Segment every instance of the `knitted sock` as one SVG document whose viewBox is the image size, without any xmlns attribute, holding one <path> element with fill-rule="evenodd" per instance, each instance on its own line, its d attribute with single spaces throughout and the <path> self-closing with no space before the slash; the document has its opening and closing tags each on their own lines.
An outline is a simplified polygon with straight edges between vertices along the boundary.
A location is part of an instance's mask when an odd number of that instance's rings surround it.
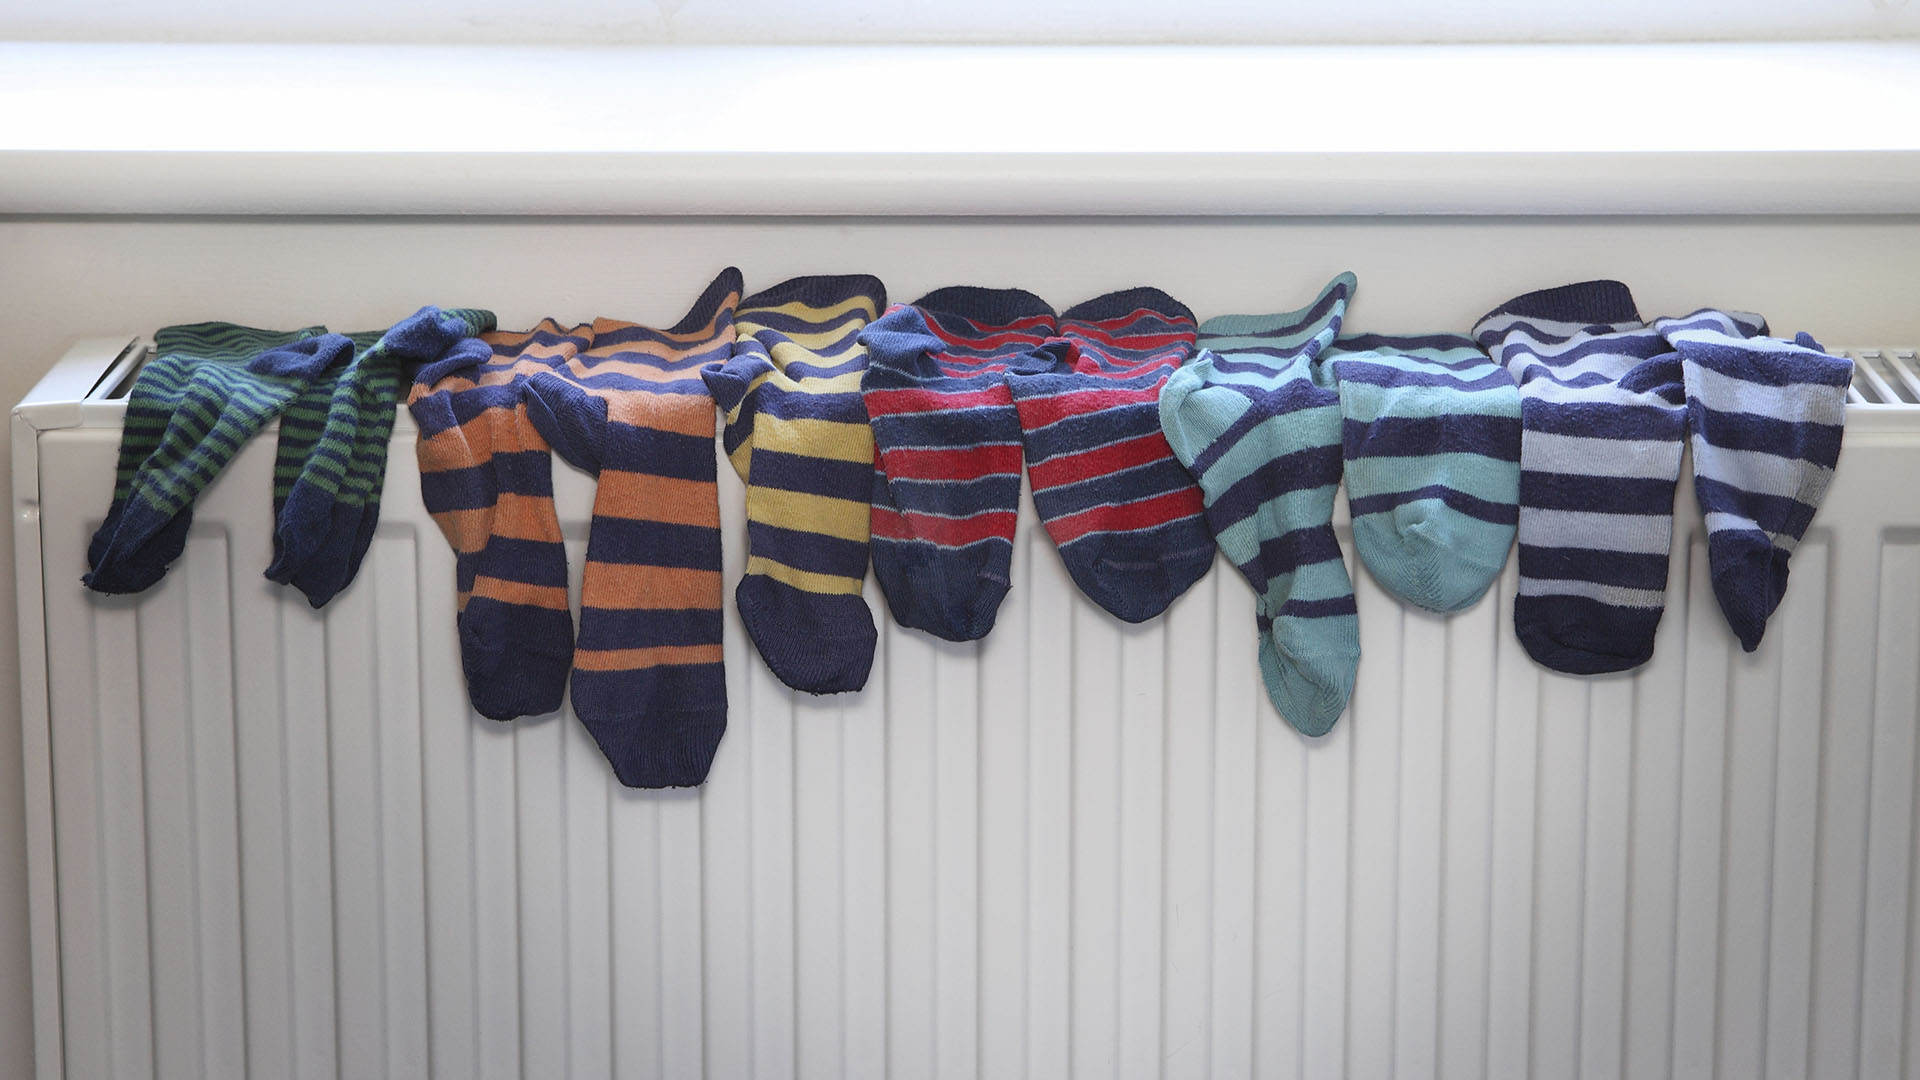
<svg viewBox="0 0 1920 1080">
<path fill-rule="evenodd" d="M 265 572 L 268 579 L 297 587 L 317 609 L 352 582 L 368 547 L 376 524 L 403 361 L 434 362 L 456 345 L 473 351 L 476 361 L 490 357 L 490 349 L 473 336 L 495 327 L 490 311 L 442 311 L 428 306 L 384 333 L 355 334 L 356 354 L 350 363 L 330 370 L 308 386 L 282 414 L 275 472 L 275 559 Z"/>
<path fill-rule="evenodd" d="M 455 550 L 458 597 L 457 627 L 470 700 L 478 713 L 497 720 L 553 712 L 561 706 L 573 652 L 573 621 L 568 604 L 566 556 L 553 500 L 551 452 L 531 422 L 524 397 L 526 378 L 579 351 L 587 339 L 549 320 L 529 332 L 484 334 L 485 350 L 455 348 L 420 369 L 410 390 L 409 409 L 419 428 L 418 454 L 423 500 Z"/>
<path fill-rule="evenodd" d="M 1517 527 L 1520 472 L 1520 396 L 1511 376 L 1468 339 L 1457 335 L 1395 336 L 1366 335 L 1338 339 L 1321 357 L 1336 379 L 1344 420 L 1343 458 L 1356 551 L 1378 582 L 1402 600 L 1439 612 L 1458 611 L 1476 602 L 1502 570 Z"/>
<path fill-rule="evenodd" d="M 1319 736 L 1333 728 L 1352 691 L 1359 654 L 1354 593 L 1331 522 L 1341 471 L 1341 417 L 1338 394 L 1318 356 L 1335 337 L 1354 283 L 1351 273 L 1336 277 L 1311 306 L 1283 315 L 1217 317 L 1200 325 L 1200 357 L 1169 378 L 1158 407 L 1173 454 L 1197 477 L 1218 546 L 1255 588 L 1260 670 L 1269 696 L 1281 715 L 1305 735 Z"/>
<path fill-rule="evenodd" d="M 1827 354 L 1812 337 L 1802 332 L 1793 343 L 1767 336 L 1766 324 L 1757 316 L 1704 310 L 1682 319 L 1656 319 L 1655 327 L 1680 354 L 1683 366 L 1696 493 L 1707 527 L 1712 581 L 1721 609 L 1747 652 L 1755 651 L 1787 585 L 1789 560 L 1822 502 L 1837 464 L 1845 422 L 1845 393 L 1852 374 L 1852 361 Z"/>
<path fill-rule="evenodd" d="M 1158 615 L 1210 568 L 1215 548 L 1205 521 L 1200 489 L 1174 456 L 1160 427 L 1158 399 L 1168 377 L 1194 354 L 1195 322 L 1189 309 L 1158 289 L 1139 288 L 1108 294 L 1070 309 L 1060 317 L 1059 331 L 1068 355 L 1060 370 L 1007 377 L 1022 428 L 1025 457 L 1036 509 L 1074 580 L 1085 594 L 1118 618 L 1137 623 Z"/>
<path fill-rule="evenodd" d="M 216 477 L 249 438 L 282 411 L 301 389 L 328 367 L 349 358 L 351 342 L 316 327 L 285 334 L 222 323 L 203 323 L 163 328 L 155 334 L 156 355 L 140 371 L 128 398 L 114 495 L 107 517 L 89 545 L 86 585 L 102 593 L 133 593 L 154 585 L 184 548 L 194 498 Z"/>
<path fill-rule="evenodd" d="M 726 361 L 735 343 L 733 319 L 740 296 L 740 273 L 730 267 L 711 284 L 683 321 L 664 331 L 612 320 L 595 320 L 591 347 L 528 380 L 530 414 L 546 438 L 570 463 L 599 474 L 582 586 L 582 614 L 571 685 L 572 706 L 626 786 L 648 788 L 697 785 L 704 781 L 726 725 L 726 691 L 722 658 L 722 576 L 713 401 L 699 373 L 702 365 Z"/>
<path fill-rule="evenodd" d="M 1004 378 L 1007 373 L 1049 370 L 1058 364 L 1056 354 L 1040 348 L 1055 331 L 1054 312 L 1041 298 L 1020 290 L 949 287 L 890 310 L 860 335 L 872 358 L 861 387 L 878 452 L 872 523 L 874 569 L 897 622 L 951 641 L 975 640 L 988 633 L 1009 584 L 1021 469 L 1021 425 Z"/>
<path fill-rule="evenodd" d="M 868 562 L 874 442 L 858 387 L 868 359 L 856 336 L 886 305 L 883 283 L 868 276 L 795 278 L 742 301 L 736 319 L 737 341 L 729 361 L 702 369 L 703 378 L 724 415 L 724 447 L 746 487 L 749 558 L 735 597 L 744 625 L 769 668 L 789 687 L 815 694 L 855 691 L 866 684 L 878 638 L 873 618 L 861 594 Z"/>
<path fill-rule="evenodd" d="M 1629 670 L 1649 660 L 1664 605 L 1674 501 L 1686 421 L 1680 358 L 1654 328 L 1642 324 L 1627 287 L 1615 281 L 1592 281 L 1530 293 L 1508 302 L 1479 320 L 1473 338 L 1516 378 L 1522 399 L 1521 485 L 1518 533 L 1520 585 L 1514 608 L 1516 634 L 1534 660 L 1554 670 L 1581 675 Z"/>
</svg>

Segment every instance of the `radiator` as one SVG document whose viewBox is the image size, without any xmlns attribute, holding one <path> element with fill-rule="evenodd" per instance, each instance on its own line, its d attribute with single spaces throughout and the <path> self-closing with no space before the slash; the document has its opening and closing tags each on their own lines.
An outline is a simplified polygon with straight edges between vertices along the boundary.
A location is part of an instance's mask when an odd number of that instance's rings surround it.
<svg viewBox="0 0 1920 1080">
<path fill-rule="evenodd" d="M 1599 1077 L 1920 1076 L 1915 802 L 1920 670 L 1920 367 L 1911 351 L 1861 351 L 1840 471 L 1760 652 L 1740 652 L 1711 596 L 1699 513 L 1682 481 L 1667 610 L 1653 663 L 1630 677 L 1574 680 L 1531 664 L 1509 626 L 1514 569 L 1473 609 L 1445 619 L 1402 607 L 1356 571 L 1364 659 L 1349 713 L 1326 739 L 1304 741 L 1270 710 L 1256 670 L 1250 589 L 1224 564 L 1152 624 L 1119 624 L 1078 595 L 1027 507 L 1009 597 L 985 642 L 954 646 L 887 623 L 869 688 L 841 699 L 796 697 L 772 679 L 728 609 L 729 729 L 704 789 L 654 793 L 620 789 L 582 729 L 566 715 L 495 724 L 468 711 L 455 643 L 452 553 L 422 507 L 403 411 L 378 535 L 356 585 L 320 614 L 269 582 L 271 437 L 253 441 L 200 502 L 184 559 L 143 598 L 93 597 L 77 583 L 113 481 L 122 387 L 143 345 L 82 341 L 13 415 L 37 1037 L 41 1077 Z M 562 466 L 556 476 L 572 567 L 582 566 L 590 480 Z M 720 467 L 730 578 L 744 565 L 741 490 Z"/>
</svg>

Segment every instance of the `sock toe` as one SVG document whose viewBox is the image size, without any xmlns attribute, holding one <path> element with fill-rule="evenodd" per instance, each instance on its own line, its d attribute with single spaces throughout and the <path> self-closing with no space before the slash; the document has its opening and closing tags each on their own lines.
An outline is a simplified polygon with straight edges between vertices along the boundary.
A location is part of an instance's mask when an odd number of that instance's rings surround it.
<svg viewBox="0 0 1920 1080">
<path fill-rule="evenodd" d="M 1770 617 L 1783 596 L 1788 576 L 1788 554 L 1775 547 L 1765 534 L 1753 531 L 1724 531 L 1710 536 L 1709 546 L 1713 588 L 1724 616 L 1748 653 L 1758 648 Z"/>
<path fill-rule="evenodd" d="M 749 575 L 741 580 L 735 594 L 736 605 L 751 639 L 768 667 L 786 686 L 812 695 L 859 691 L 867 683 L 877 643 L 877 628 L 862 596 L 807 593 L 763 575 Z"/>
<path fill-rule="evenodd" d="M 1357 638 L 1351 651 L 1286 648 L 1277 639 L 1277 635 L 1268 634 L 1261 639 L 1260 664 L 1263 678 L 1270 700 L 1291 726 L 1309 737 L 1322 737 L 1334 727 L 1350 699 L 1357 672 L 1358 653 Z"/>
<path fill-rule="evenodd" d="M 1389 515 L 1369 515 L 1354 522 L 1356 548 L 1369 571 L 1384 588 L 1401 599 L 1433 612 L 1450 613 L 1470 607 L 1483 596 L 1502 570 L 1515 530 L 1510 526 L 1487 526 L 1479 531 L 1489 535 L 1468 537 L 1444 535 L 1429 519 L 1395 522 Z"/>
<path fill-rule="evenodd" d="M 1520 596 L 1515 599 L 1515 633 L 1530 656 L 1546 667 L 1569 674 L 1594 675 L 1627 671 L 1645 664 L 1652 658 L 1655 634 L 1664 609 L 1620 607 L 1578 597 L 1556 596 Z"/>
</svg>

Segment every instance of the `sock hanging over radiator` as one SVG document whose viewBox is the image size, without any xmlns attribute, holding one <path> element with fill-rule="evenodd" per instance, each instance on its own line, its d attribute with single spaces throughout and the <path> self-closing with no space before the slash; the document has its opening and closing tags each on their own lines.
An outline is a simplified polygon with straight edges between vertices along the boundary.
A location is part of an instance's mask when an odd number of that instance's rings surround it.
<svg viewBox="0 0 1920 1080">
<path fill-rule="evenodd" d="M 877 448 L 872 517 L 872 555 L 875 572 L 897 621 L 953 642 L 980 639 L 991 630 L 999 604 L 1008 591 L 1021 476 L 1021 428 L 1005 374 L 1057 368 L 1058 356 L 1041 348 L 1057 327 L 1052 309 L 1037 296 L 1020 290 L 951 287 L 932 292 L 911 305 L 896 305 L 860 335 L 871 356 L 861 387 Z"/>
<path fill-rule="evenodd" d="M 1168 377 L 1194 354 L 1195 318 L 1186 307 L 1156 288 L 1139 288 L 1108 294 L 1072 308 L 1060 317 L 1059 332 L 1068 354 L 1058 370 L 1006 376 L 1020 420 L 1029 481 L 1037 510 L 1072 577 L 1086 595 L 1118 618 L 1137 623 L 1160 614 L 1210 568 L 1216 546 L 1205 521 L 1200 489 L 1172 452 L 1160 427 L 1158 399 Z"/>
<path fill-rule="evenodd" d="M 1592 281 L 1530 293 L 1506 302 L 1478 322 L 1472 336 L 1517 379 L 1522 401 L 1520 510 L 1517 530 L 1520 582 L 1514 610 L 1516 634 L 1534 659 L 1550 669 L 1580 675 L 1629 670 L 1649 660 L 1664 607 L 1674 500 L 1686 423 L 1681 358 L 1656 330 L 1641 321 L 1627 287 L 1617 281 Z"/>
<path fill-rule="evenodd" d="M 249 438 L 278 415 L 320 373 L 351 358 L 352 342 L 317 327 L 285 333 L 212 322 L 165 327 L 155 334 L 155 357 L 142 367 L 129 394 L 114 495 L 106 519 L 89 544 L 87 586 L 104 593 L 133 593 L 154 585 L 183 550 L 195 497 L 222 471 Z"/>
<path fill-rule="evenodd" d="M 1330 731 L 1345 707 L 1353 687 L 1359 654 L 1354 593 L 1331 522 L 1341 471 L 1341 409 L 1331 374 L 1317 358 L 1336 337 L 1355 280 L 1350 273 L 1335 278 L 1311 306 L 1285 315 L 1219 316 L 1200 325 L 1200 358 L 1172 375 L 1160 397 L 1160 416 L 1172 450 L 1199 481 L 1217 544 L 1255 589 L 1260 668 L 1269 697 L 1284 718 L 1303 734 L 1318 736 Z"/>
<path fill-rule="evenodd" d="M 714 448 L 715 410 L 699 369 L 730 357 L 735 343 L 734 317 L 741 291 L 740 272 L 729 267 L 710 285 L 685 318 L 666 331 L 607 319 L 592 323 L 590 346 L 527 379 L 529 413 L 546 440 L 569 462 L 598 475 L 581 595 L 582 611 L 571 682 L 571 704 L 625 785 L 635 787 L 694 786 L 704 781 L 726 726 L 726 692 L 722 656 L 721 543 Z"/>
<path fill-rule="evenodd" d="M 574 627 L 568 601 L 566 556 L 553 500 L 551 452 L 529 417 L 524 395 L 526 378 L 586 347 L 585 328 L 568 329 L 548 319 L 529 332 L 491 332 L 482 336 L 483 349 L 455 348 L 419 369 L 410 392 L 409 409 L 419 428 L 417 449 L 424 503 L 455 551 L 459 641 L 470 700 L 480 714 L 501 721 L 560 709 L 573 656 Z"/>
<path fill-rule="evenodd" d="M 702 369 L 702 376 L 724 416 L 724 447 L 746 487 L 749 557 L 734 597 L 743 622 L 767 666 L 789 687 L 816 694 L 859 690 L 868 678 L 878 638 L 873 616 L 861 594 L 868 566 L 874 445 L 859 387 L 868 356 L 856 335 L 886 307 L 884 285 L 871 276 L 796 278 L 742 300 L 736 319 L 737 340 L 730 360 Z"/>
<path fill-rule="evenodd" d="M 265 572 L 268 579 L 297 587 L 315 608 L 321 607 L 353 581 L 376 527 L 403 362 L 433 363 L 453 348 L 467 349 L 478 362 L 488 358 L 491 350 L 474 336 L 495 328 L 492 312 L 426 308 L 382 333 L 351 335 L 357 349 L 351 362 L 328 370 L 306 387 L 281 415 L 274 483 L 274 560 Z"/>
<path fill-rule="evenodd" d="M 1804 332 L 1791 342 L 1769 337 L 1759 316 L 1706 309 L 1682 318 L 1656 320 L 1655 327 L 1680 354 L 1683 366 L 1696 495 L 1707 525 L 1712 583 L 1722 611 L 1747 652 L 1756 650 L 1787 585 L 1789 560 L 1823 500 L 1838 461 L 1845 421 L 1845 394 L 1852 375 L 1852 361 L 1828 354 Z"/>
<path fill-rule="evenodd" d="M 1344 421 L 1343 459 L 1356 551 L 1377 581 L 1402 600 L 1439 612 L 1457 611 L 1475 603 L 1502 571 L 1517 528 L 1521 441 L 1520 396 L 1511 376 L 1469 339 L 1458 335 L 1392 336 L 1365 335 L 1338 339 L 1322 356 L 1337 381 Z"/>
</svg>

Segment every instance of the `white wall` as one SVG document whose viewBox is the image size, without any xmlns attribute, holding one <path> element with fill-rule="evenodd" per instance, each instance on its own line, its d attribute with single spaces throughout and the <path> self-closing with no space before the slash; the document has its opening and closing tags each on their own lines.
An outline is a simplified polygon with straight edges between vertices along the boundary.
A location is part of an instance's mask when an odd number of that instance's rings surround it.
<svg viewBox="0 0 1920 1080">
<path fill-rule="evenodd" d="M 1216 0 L 818 0 L 803 5 L 777 0 L 554 0 L 534 5 L 524 0 L 339 0 L 323 4 L 283 0 L 66 0 L 58 4 L 18 4 L 0 16 L 0 38 L 184 41 L 340 41 L 565 43 L 764 42 L 1208 42 L 1627 41 L 1869 37 L 1920 33 L 1920 6 L 1905 0 L 1753 0 L 1740 4 L 1663 0 L 1496 0 L 1439 4 L 1407 0 L 1356 0 L 1344 4 Z M 879 98 L 868 98 L 868 107 L 885 108 Z"/>
<path fill-rule="evenodd" d="M 1837 345 L 1920 343 L 1920 308 L 1912 300 L 1920 272 L 1920 217 L 1886 219 L 1396 220 L 1235 219 L 1135 221 L 695 221 L 0 220 L 0 402 L 16 401 L 74 338 L 110 332 L 148 333 L 167 322 L 219 318 L 272 327 L 322 323 L 352 330 L 385 325 L 424 303 L 489 306 L 514 326 L 549 313 L 567 319 L 602 314 L 648 321 L 676 317 L 713 272 L 730 261 L 743 267 L 751 289 L 796 273 L 869 271 L 882 275 L 898 300 L 949 283 L 1018 284 L 1040 263 L 1073 287 L 1049 299 L 1062 306 L 1111 288 L 1151 282 L 1187 300 L 1201 314 L 1296 307 L 1335 271 L 1353 269 L 1361 282 L 1350 325 L 1359 330 L 1463 329 L 1482 311 L 1519 291 L 1607 274 L 1629 281 L 1648 315 L 1716 304 L 1760 310 L 1783 330 L 1807 329 Z M 0 822 L 0 973 L 28 969 L 12 577 L 0 576 Z M 31 998 L 24 977 L 0 983 L 0 1076 L 27 1076 Z M 661 261 L 684 269 L 685 289 L 671 296 L 646 295 L 635 282 L 657 276 Z M 954 244 L 960 230 L 994 229 L 996 245 Z M 0 529 L 0 563 L 11 565 L 11 531 Z"/>
</svg>

